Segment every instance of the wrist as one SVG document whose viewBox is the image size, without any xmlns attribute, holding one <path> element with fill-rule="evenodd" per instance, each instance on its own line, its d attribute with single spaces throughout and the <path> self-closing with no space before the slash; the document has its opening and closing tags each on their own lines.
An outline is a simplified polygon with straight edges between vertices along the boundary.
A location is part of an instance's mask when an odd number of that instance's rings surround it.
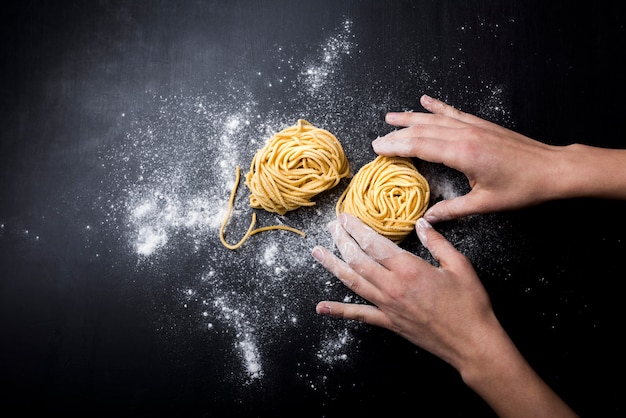
<svg viewBox="0 0 626 418">
<path fill-rule="evenodd" d="M 464 382 L 475 391 L 480 393 L 482 388 L 492 385 L 495 380 L 499 380 L 505 375 L 504 371 L 508 369 L 513 365 L 517 364 L 521 356 L 516 348 L 504 330 L 500 328 L 491 332 L 490 334 L 481 339 L 480 346 L 471 351 L 471 352 L 457 368 Z"/>
<path fill-rule="evenodd" d="M 589 197 L 626 199 L 626 150 L 608 149 L 578 144 L 559 147 L 559 158 L 554 163 L 556 168 L 554 182 L 553 199 L 566 198 Z"/>
</svg>

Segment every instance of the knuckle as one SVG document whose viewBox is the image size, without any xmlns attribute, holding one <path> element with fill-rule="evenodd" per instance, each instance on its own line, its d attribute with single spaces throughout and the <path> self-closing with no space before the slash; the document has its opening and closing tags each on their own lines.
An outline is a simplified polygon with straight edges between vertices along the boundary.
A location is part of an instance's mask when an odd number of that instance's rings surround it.
<svg viewBox="0 0 626 418">
<path fill-rule="evenodd" d="M 356 277 L 352 276 L 347 278 L 344 281 L 344 283 L 348 288 L 356 293 L 358 293 L 359 287 L 360 289 L 359 281 Z"/>
<path fill-rule="evenodd" d="M 366 310 L 362 307 L 359 307 L 355 310 L 354 315 L 354 319 L 360 322 L 367 322 L 365 311 Z"/>
<path fill-rule="evenodd" d="M 471 127 L 463 128 L 465 132 L 461 137 L 465 139 L 457 144 L 457 152 L 470 158 L 474 158 L 479 156 L 480 152 L 480 140 L 482 135 L 482 131 L 478 127 Z"/>
<path fill-rule="evenodd" d="M 446 104 L 445 104 L 447 112 L 453 117 L 458 119 L 462 118 L 465 114 L 466 113 L 450 105 Z"/>
<path fill-rule="evenodd" d="M 425 126 L 424 124 L 415 124 L 405 129 L 409 129 L 410 135 L 413 139 L 418 139 L 422 137 L 423 137 Z"/>
<path fill-rule="evenodd" d="M 395 304 L 404 297 L 404 291 L 400 289 L 396 286 L 391 286 L 387 291 L 387 295 L 390 302 L 391 300 L 391 304 Z"/>
</svg>

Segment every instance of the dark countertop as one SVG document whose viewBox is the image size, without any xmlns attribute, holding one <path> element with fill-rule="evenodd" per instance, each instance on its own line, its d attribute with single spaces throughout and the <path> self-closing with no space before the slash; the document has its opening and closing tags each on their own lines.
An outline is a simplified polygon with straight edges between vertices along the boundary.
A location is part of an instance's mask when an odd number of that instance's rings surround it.
<svg viewBox="0 0 626 418">
<path fill-rule="evenodd" d="M 423 93 L 547 143 L 624 147 L 624 14 L 615 4 L 575 5 L 566 2 L 342 1 L 301 2 L 137 1 L 102 1 L 95 2 L 22 2 L 2 15 L 0 83 L 0 306 L 2 403 L 27 412 L 58 411 L 67 416 L 286 416 L 357 416 L 381 408 L 394 415 L 408 409 L 418 416 L 490 416 L 494 415 L 447 364 L 387 331 L 317 316 L 313 307 L 321 299 L 356 299 L 308 254 L 314 244 L 332 245 L 324 226 L 334 215 L 334 203 L 346 183 L 321 195 L 316 206 L 279 217 L 259 212 L 259 226 L 281 222 L 307 231 L 307 238 L 276 231 L 256 235 L 234 253 L 221 246 L 218 233 L 237 165 L 246 171 L 254 153 L 273 133 L 303 119 L 334 133 L 343 145 L 354 173 L 374 156 L 369 141 L 391 130 L 382 119 L 388 110 L 422 110 L 417 99 Z M 624 415 L 621 289 L 626 232 L 625 203 L 584 199 L 549 203 L 520 211 L 474 217 L 436 227 L 472 260 L 492 299 L 496 313 L 524 355 L 548 383 L 583 416 Z M 434 199 L 447 198 L 468 190 L 463 177 L 450 169 L 417 161 L 418 167 L 430 181 Z M 229 230 L 231 242 L 244 231 L 251 215 L 245 187 L 241 184 Z M 402 245 L 428 258 L 414 236 Z"/>
</svg>

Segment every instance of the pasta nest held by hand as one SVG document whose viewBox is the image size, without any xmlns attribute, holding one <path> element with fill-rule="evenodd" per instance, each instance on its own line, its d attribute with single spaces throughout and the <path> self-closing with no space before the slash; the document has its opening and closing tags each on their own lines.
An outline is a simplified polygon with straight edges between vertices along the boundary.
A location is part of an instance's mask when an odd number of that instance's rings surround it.
<svg viewBox="0 0 626 418">
<path fill-rule="evenodd" d="M 311 206 L 316 204 L 310 200 L 318 194 L 336 186 L 342 178 L 350 175 L 349 165 L 342 146 L 335 136 L 326 130 L 316 127 L 301 118 L 296 125 L 285 129 L 274 135 L 262 149 L 258 150 L 252 161 L 250 170 L 246 175 L 246 184 L 250 190 L 250 207 L 260 208 L 283 215 L 287 212 L 305 206 Z"/>
<path fill-rule="evenodd" d="M 337 214 L 344 212 L 354 215 L 380 234 L 397 243 L 403 241 L 414 228 L 416 222 L 424 213 L 428 207 L 430 196 L 430 188 L 428 182 L 418 171 L 409 158 L 378 156 L 376 159 L 362 167 L 353 178 L 336 205 Z"/>
</svg>

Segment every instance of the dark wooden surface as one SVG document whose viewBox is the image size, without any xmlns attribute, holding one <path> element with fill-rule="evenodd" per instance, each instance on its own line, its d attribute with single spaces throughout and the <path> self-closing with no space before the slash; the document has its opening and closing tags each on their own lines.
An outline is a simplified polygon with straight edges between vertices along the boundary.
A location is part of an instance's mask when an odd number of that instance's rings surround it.
<svg viewBox="0 0 626 418">
<path fill-rule="evenodd" d="M 320 318 L 313 312 L 317 300 L 351 296 L 306 255 L 314 244 L 330 245 L 324 230 L 339 190 L 322 195 L 317 208 L 288 215 L 281 221 L 308 231 L 306 240 L 279 232 L 254 237 L 238 252 L 229 252 L 219 243 L 216 222 L 223 210 L 237 163 L 244 168 L 270 132 L 304 119 L 334 132 L 345 147 L 354 172 L 373 157 L 369 141 L 391 129 L 382 122 L 386 110 L 421 110 L 417 99 L 423 92 L 552 145 L 577 142 L 624 148 L 624 13 L 613 3 L 458 1 L 296 1 L 161 1 L 23 2 L 2 12 L 0 62 L 0 354 L 1 404 L 27 412 L 59 411 L 66 416 L 311 416 L 370 415 L 377 407 L 395 416 L 408 410 L 415 416 L 492 416 L 491 412 L 448 365 L 387 331 Z M 626 227 L 624 202 L 576 200 L 552 203 L 511 213 L 483 216 L 438 226 L 475 264 L 503 324 L 536 370 L 583 416 L 624 415 L 623 296 Z M 440 199 L 465 190 L 463 178 L 449 169 L 420 163 Z M 249 215 L 242 185 L 232 235 L 242 231 Z M 413 236 L 404 245 L 427 258 Z M 274 223 L 277 218 L 259 213 L 260 224 Z"/>
</svg>

